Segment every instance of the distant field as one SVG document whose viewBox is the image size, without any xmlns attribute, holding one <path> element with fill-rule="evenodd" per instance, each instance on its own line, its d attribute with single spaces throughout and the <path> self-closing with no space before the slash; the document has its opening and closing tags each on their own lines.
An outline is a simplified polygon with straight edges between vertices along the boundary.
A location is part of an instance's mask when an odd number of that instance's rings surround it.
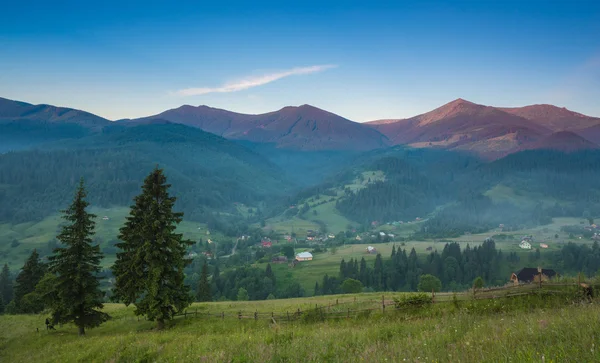
<svg viewBox="0 0 600 363">
<path fill-rule="evenodd" d="M 327 232 L 335 234 L 346 230 L 348 225 L 356 224 L 345 217 L 338 212 L 335 207 L 336 203 L 344 194 L 345 187 L 355 191 L 365 188 L 368 184 L 369 180 L 372 182 L 385 180 L 385 174 L 380 171 L 367 171 L 362 173 L 362 178 L 357 178 L 351 183 L 335 189 L 337 196 L 321 195 L 314 195 L 298 203 L 298 208 L 305 204 L 309 204 L 309 209 L 304 215 L 304 219 L 296 217 L 288 218 L 282 215 L 271 219 L 268 222 L 269 227 L 279 232 L 286 233 L 291 233 L 293 229 L 299 236 L 304 237 L 307 230 L 315 230 L 320 229 L 319 224 L 311 221 L 316 220 L 323 222 L 327 227 Z"/>
<path fill-rule="evenodd" d="M 7 224 L 0 224 L 0 264 L 8 263 L 9 267 L 13 270 L 20 268 L 33 249 L 43 249 L 48 246 L 48 242 L 54 239 L 59 232 L 62 219 L 58 213 L 36 223 L 27 223 L 15 225 Z M 123 207 L 116 208 L 90 208 L 90 212 L 97 215 L 95 238 L 99 238 L 102 242 L 101 247 L 106 246 L 109 241 L 115 240 L 129 212 L 129 208 Z M 183 221 L 178 229 L 185 237 L 196 241 L 209 238 L 223 238 L 219 235 L 207 235 L 207 226 L 195 222 Z M 102 262 L 104 266 L 110 266 L 114 261 L 114 256 L 108 256 Z M 13 248 L 9 245 L 13 239 L 19 240 L 20 245 Z M 104 215 L 110 218 L 107 220 L 103 220 Z"/>
</svg>

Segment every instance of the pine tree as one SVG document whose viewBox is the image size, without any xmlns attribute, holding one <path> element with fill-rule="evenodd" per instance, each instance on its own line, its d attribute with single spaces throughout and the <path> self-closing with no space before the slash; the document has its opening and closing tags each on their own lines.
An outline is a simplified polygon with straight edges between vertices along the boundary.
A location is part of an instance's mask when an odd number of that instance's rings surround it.
<svg viewBox="0 0 600 363">
<path fill-rule="evenodd" d="M 211 288 L 210 284 L 208 280 L 208 266 L 206 262 L 205 262 L 202 269 L 198 286 L 197 297 L 197 301 L 202 302 L 207 302 L 212 301 L 211 292 Z"/>
<path fill-rule="evenodd" d="M 273 283 L 274 287 L 275 286 L 276 280 L 275 281 L 275 276 L 272 270 L 270 263 L 268 263 L 266 267 L 265 272 L 266 277 L 271 279 Z"/>
<path fill-rule="evenodd" d="M 46 271 L 46 266 L 40 260 L 39 255 L 35 249 L 25 263 L 15 282 L 14 291 L 14 298 L 17 310 L 24 313 L 28 313 L 30 311 L 22 310 L 20 305 L 23 297 L 28 294 L 34 292 L 36 285 L 43 277 Z"/>
<path fill-rule="evenodd" d="M 56 277 L 54 283 L 54 293 L 57 299 L 51 306 L 53 323 L 65 323 L 72 322 L 78 327 L 80 336 L 85 335 L 85 328 L 93 328 L 98 326 L 108 319 L 108 315 L 100 311 L 103 307 L 102 301 L 105 294 L 100 290 L 98 274 L 101 270 L 100 262 L 103 256 L 98 245 L 92 245 L 95 225 L 94 219 L 96 216 L 85 211 L 89 204 L 85 199 L 86 195 L 83 179 L 81 179 L 72 204 L 62 212 L 67 224 L 62 229 L 57 238 L 64 246 L 55 249 L 53 255 L 49 257 L 49 269 Z"/>
<path fill-rule="evenodd" d="M 169 196 L 168 190 L 170 187 L 162 170 L 156 167 L 145 180 L 141 194 L 136 197 L 125 225 L 121 228 L 119 238 L 122 242 L 115 245 L 121 250 L 113 267 L 115 281 L 114 298 L 123 302 L 127 305 L 132 304 L 136 305 L 135 314 L 144 315 L 151 321 L 157 320 L 157 329 L 164 329 L 165 321 L 171 319 L 175 314 L 189 306 L 192 300 L 189 293 L 189 286 L 184 285 L 184 268 L 190 261 L 184 258 L 188 246 L 193 245 L 192 241 L 184 240 L 182 234 L 175 233 L 176 226 L 182 221 L 183 213 L 176 213 L 172 211 L 176 198 Z"/>
<path fill-rule="evenodd" d="M 12 282 L 9 268 L 7 264 L 5 264 L 0 275 L 0 295 L 2 298 L 5 305 L 11 301 L 13 297 L 13 284 Z"/>
</svg>

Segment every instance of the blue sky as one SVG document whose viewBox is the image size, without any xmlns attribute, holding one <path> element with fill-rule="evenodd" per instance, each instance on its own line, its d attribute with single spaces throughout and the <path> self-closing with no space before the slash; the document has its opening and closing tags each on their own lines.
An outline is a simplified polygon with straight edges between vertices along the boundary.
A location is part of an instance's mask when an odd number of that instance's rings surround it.
<svg viewBox="0 0 600 363">
<path fill-rule="evenodd" d="M 520 1 L 388 2 L 363 1 L 243 2 L 221 1 L 215 2 L 155 1 L 131 2 L 106 0 L 89 6 L 79 1 L 15 1 L 3 5 L 0 14 L 0 97 L 79 108 L 113 119 L 151 115 L 183 104 L 206 105 L 247 113 L 262 113 L 290 105 L 312 104 L 356 121 L 408 117 L 425 112 L 459 97 L 478 103 L 500 106 L 519 106 L 538 103 L 551 103 L 591 115 L 600 115 L 600 1 Z"/>
</svg>

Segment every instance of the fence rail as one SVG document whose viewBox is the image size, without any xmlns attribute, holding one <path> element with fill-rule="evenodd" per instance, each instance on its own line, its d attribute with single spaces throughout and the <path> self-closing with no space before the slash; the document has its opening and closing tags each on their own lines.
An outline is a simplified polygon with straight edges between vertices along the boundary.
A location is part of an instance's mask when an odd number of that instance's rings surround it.
<svg viewBox="0 0 600 363">
<path fill-rule="evenodd" d="M 382 294 L 381 299 L 370 299 L 341 302 L 337 299 L 326 305 L 320 305 L 316 304 L 314 308 L 302 309 L 279 312 L 240 311 L 236 312 L 209 312 L 196 310 L 188 310 L 174 316 L 185 319 L 192 318 L 229 320 L 266 320 L 276 323 L 297 321 L 304 315 L 308 313 L 316 314 L 325 319 L 335 319 L 350 318 L 380 310 L 384 314 L 389 310 L 393 311 L 415 309 L 410 306 L 399 306 L 395 300 L 386 300 L 386 295 Z M 430 293 L 433 304 L 453 303 L 455 296 L 459 301 L 470 300 L 489 300 L 529 295 L 542 291 L 553 294 L 567 293 L 567 291 L 555 290 L 559 287 L 581 287 L 578 283 L 546 283 L 542 285 L 532 284 L 526 285 L 508 286 L 499 288 L 483 289 L 473 293 L 440 293 L 439 295 L 447 299 L 438 299 L 438 294 Z M 370 307 L 359 308 L 355 305 L 366 305 Z M 351 303 L 355 306 L 348 307 Z"/>
</svg>

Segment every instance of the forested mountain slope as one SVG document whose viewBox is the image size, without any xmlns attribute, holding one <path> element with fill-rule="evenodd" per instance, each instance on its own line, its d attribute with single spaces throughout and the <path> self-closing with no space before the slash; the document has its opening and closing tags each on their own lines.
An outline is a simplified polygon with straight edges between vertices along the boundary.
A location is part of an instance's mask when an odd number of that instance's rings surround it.
<svg viewBox="0 0 600 363">
<path fill-rule="evenodd" d="M 105 128 L 102 132 L 79 139 L 50 145 L 43 150 L 12 152 L 0 156 L 0 221 L 20 222 L 39 219 L 60 209 L 71 199 L 73 189 L 80 177 L 84 177 L 89 188 L 89 198 L 91 203 L 98 206 L 129 205 L 134 195 L 138 193 L 142 180 L 155 165 L 164 167 L 178 199 L 177 208 L 186 212 L 186 219 L 200 219 L 207 210 L 231 210 L 234 203 L 256 204 L 262 201 L 279 197 L 291 189 L 293 184 L 284 179 L 282 171 L 264 158 L 242 146 L 212 134 L 194 128 L 168 123 L 160 123 L 131 127 L 113 126 Z"/>
</svg>

